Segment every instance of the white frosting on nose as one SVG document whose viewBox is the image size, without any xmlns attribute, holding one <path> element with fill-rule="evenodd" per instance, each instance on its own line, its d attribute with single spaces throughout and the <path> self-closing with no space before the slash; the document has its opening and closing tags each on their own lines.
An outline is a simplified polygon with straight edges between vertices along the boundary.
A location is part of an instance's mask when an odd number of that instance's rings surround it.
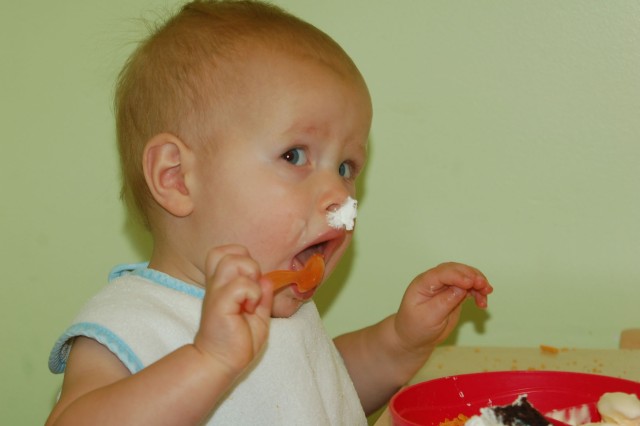
<svg viewBox="0 0 640 426">
<path fill-rule="evenodd" d="M 355 219 L 357 215 L 357 201 L 349 196 L 340 207 L 333 211 L 329 211 L 327 214 L 327 219 L 330 226 L 337 229 L 344 227 L 348 231 L 353 231 Z"/>
</svg>

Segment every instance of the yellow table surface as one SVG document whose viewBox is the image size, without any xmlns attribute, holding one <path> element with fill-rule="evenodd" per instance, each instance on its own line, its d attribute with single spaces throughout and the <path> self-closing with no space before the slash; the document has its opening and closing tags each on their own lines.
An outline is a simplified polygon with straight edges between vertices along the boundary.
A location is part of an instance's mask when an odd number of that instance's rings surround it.
<svg viewBox="0 0 640 426">
<path fill-rule="evenodd" d="M 592 373 L 633 380 L 640 382 L 640 349 L 591 349 L 557 348 L 557 351 L 544 350 L 540 347 L 531 348 L 513 347 L 478 347 L 444 346 L 436 349 L 425 365 L 418 371 L 409 384 L 413 384 L 442 377 L 470 373 L 509 370 L 547 370 Z M 376 422 L 374 426 L 388 426 L 392 424 L 388 410 L 385 409 Z"/>
</svg>

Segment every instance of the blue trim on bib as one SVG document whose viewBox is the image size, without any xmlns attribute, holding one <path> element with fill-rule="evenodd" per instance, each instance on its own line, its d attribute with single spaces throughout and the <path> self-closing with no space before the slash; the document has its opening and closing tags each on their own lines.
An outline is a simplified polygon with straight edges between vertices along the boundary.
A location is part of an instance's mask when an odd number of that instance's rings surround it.
<svg viewBox="0 0 640 426">
<path fill-rule="evenodd" d="M 171 276 L 153 269 L 143 268 L 132 271 L 132 274 L 139 276 L 162 286 L 172 289 L 202 300 L 204 298 L 205 290 L 200 287 L 186 283 Z"/>
<path fill-rule="evenodd" d="M 68 357 L 72 345 L 73 339 L 78 336 L 83 336 L 95 340 L 105 346 L 120 359 L 129 370 L 133 374 L 141 370 L 144 366 L 142 362 L 131 349 L 123 340 L 108 329 L 96 323 L 83 322 L 75 324 L 67 329 L 63 335 L 56 341 L 49 357 L 49 368 L 52 373 L 61 373 L 65 370 Z"/>
<path fill-rule="evenodd" d="M 108 282 L 110 282 L 117 278 L 131 273 L 136 270 L 140 269 L 147 268 L 149 262 L 140 262 L 142 263 L 120 264 L 115 266 L 110 272 L 108 276 Z"/>
<path fill-rule="evenodd" d="M 204 289 L 177 279 L 169 275 L 156 270 L 147 268 L 148 262 L 142 263 L 117 265 L 109 275 L 109 282 L 124 275 L 129 274 L 139 276 L 152 282 L 202 300 L 206 291 Z"/>
</svg>

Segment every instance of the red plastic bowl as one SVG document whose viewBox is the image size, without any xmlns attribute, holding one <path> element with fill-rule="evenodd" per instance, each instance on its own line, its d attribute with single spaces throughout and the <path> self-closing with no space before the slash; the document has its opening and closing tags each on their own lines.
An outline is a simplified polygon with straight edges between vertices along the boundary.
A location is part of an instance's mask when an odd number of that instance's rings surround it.
<svg viewBox="0 0 640 426">
<path fill-rule="evenodd" d="M 395 426 L 437 426 L 446 419 L 452 419 L 461 414 L 468 416 L 479 414 L 480 407 L 511 404 L 520 394 L 527 394 L 529 402 L 537 409 L 543 413 L 553 410 L 597 402 L 604 392 L 616 392 L 634 393 L 640 396 L 640 383 L 632 381 L 594 374 L 547 371 L 504 371 L 450 376 L 413 385 L 398 392 L 391 400 L 389 405 L 392 421 Z"/>
</svg>

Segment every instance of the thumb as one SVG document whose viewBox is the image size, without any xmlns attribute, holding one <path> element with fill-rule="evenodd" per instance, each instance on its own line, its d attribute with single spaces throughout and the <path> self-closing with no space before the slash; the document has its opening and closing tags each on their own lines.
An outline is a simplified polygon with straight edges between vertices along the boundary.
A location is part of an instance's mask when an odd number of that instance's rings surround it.
<svg viewBox="0 0 640 426">
<path fill-rule="evenodd" d="M 465 299 L 468 293 L 466 290 L 455 286 L 448 286 L 446 289 L 435 295 L 432 299 L 432 310 L 434 317 L 442 319 L 447 317 L 450 313 L 460 306 Z"/>
<path fill-rule="evenodd" d="M 256 314 L 262 317 L 266 318 L 270 318 L 273 305 L 273 299 L 274 295 L 272 282 L 265 278 L 259 278 L 259 284 L 261 288 L 262 296 L 256 308 Z"/>
</svg>

